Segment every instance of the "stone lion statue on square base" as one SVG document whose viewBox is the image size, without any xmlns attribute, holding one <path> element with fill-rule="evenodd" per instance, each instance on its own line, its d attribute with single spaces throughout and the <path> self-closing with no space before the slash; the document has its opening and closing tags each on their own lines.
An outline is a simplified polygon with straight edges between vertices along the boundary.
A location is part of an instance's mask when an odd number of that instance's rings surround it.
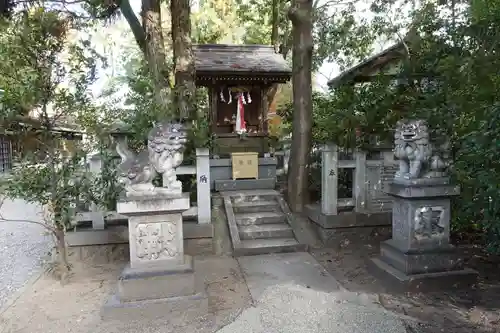
<svg viewBox="0 0 500 333">
<path fill-rule="evenodd" d="M 395 175 L 395 182 L 399 179 L 406 180 L 432 178 L 444 178 L 448 176 L 447 169 L 449 165 L 447 159 L 447 145 L 443 145 L 439 147 L 433 145 L 430 141 L 429 129 L 426 121 L 422 120 L 413 120 L 409 121 L 401 120 L 396 124 L 394 155 L 399 161 L 399 169 Z"/>
<path fill-rule="evenodd" d="M 149 133 L 147 149 L 136 155 L 128 148 L 125 138 L 116 141 L 116 149 L 122 160 L 118 167 L 118 172 L 119 182 L 124 185 L 127 196 L 144 196 L 161 194 L 170 195 L 178 195 L 182 193 L 182 186 L 181 182 L 177 180 L 175 169 L 183 162 L 183 155 L 187 138 L 187 132 L 181 123 L 167 122 L 156 125 Z M 163 187 L 157 187 L 152 183 L 158 174 L 163 175 Z"/>
</svg>

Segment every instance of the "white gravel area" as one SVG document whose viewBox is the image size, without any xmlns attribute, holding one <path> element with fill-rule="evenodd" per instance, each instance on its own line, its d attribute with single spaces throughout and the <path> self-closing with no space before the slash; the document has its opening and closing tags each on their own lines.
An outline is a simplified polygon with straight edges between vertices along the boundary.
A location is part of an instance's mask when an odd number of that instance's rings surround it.
<svg viewBox="0 0 500 333">
<path fill-rule="evenodd" d="M 237 332 L 254 333 L 384 333 L 406 333 L 406 329 L 402 321 L 394 314 L 388 312 L 379 305 L 372 303 L 365 296 L 347 292 L 321 292 L 298 285 L 287 284 L 285 285 L 277 285 L 267 288 L 255 306 L 246 310 L 231 324 L 218 331 L 218 333 L 233 333 Z"/>
<path fill-rule="evenodd" d="M 36 224 L 28 223 L 5 221 L 0 221 L 0 310 L 4 306 L 9 299 L 18 290 L 33 276 L 39 272 L 48 253 L 51 241 L 50 236 L 44 235 L 45 229 L 41 226 Z M 21 200 L 6 200 L 1 208 L 1 213 L 5 219 L 27 219 L 41 221 L 40 217 L 41 207 L 27 203 Z"/>
</svg>

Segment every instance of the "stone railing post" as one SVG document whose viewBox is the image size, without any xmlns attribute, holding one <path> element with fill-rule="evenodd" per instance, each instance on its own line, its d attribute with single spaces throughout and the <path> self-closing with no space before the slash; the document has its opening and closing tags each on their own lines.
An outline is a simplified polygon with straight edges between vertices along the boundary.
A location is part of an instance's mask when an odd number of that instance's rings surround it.
<svg viewBox="0 0 500 333">
<path fill-rule="evenodd" d="M 366 206 L 366 152 L 360 150 L 356 150 L 355 155 L 355 169 L 353 189 L 354 193 L 353 193 L 355 201 L 355 212 L 363 212 Z"/>
<path fill-rule="evenodd" d="M 338 183 L 338 150 L 336 144 L 325 144 L 322 149 L 322 182 L 321 205 L 321 213 L 327 215 L 337 215 Z"/>
<path fill-rule="evenodd" d="M 89 171 L 93 173 L 100 173 L 102 168 L 102 159 L 100 154 L 94 154 L 90 157 L 89 162 Z"/>
<path fill-rule="evenodd" d="M 197 195 L 198 223 L 201 224 L 211 223 L 211 203 L 210 180 L 210 170 L 209 153 L 209 149 L 205 148 L 196 148 L 196 166 L 197 188 Z"/>
<path fill-rule="evenodd" d="M 90 208 L 90 217 L 92 221 L 92 228 L 96 230 L 101 230 L 105 229 L 105 224 L 103 212 L 101 211 L 96 203 L 91 203 Z M 101 174 L 103 165 L 102 158 L 100 154 L 93 154 L 89 160 L 89 171 L 95 174 Z"/>
</svg>

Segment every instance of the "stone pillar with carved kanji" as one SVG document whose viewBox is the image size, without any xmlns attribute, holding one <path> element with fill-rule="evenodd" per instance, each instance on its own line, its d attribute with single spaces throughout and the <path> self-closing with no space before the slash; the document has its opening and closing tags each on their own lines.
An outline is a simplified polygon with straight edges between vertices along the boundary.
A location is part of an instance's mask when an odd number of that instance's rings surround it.
<svg viewBox="0 0 500 333">
<path fill-rule="evenodd" d="M 450 161 L 446 142 L 431 141 L 427 122 L 420 120 L 398 122 L 395 134 L 394 154 L 399 161 L 399 168 L 392 183 L 388 184 L 386 192 L 393 197 L 392 222 L 392 239 L 381 243 L 380 256 L 371 260 L 371 272 L 393 287 L 398 286 L 404 290 L 421 291 L 454 287 L 469 287 L 477 281 L 477 272 L 463 267 L 462 262 L 450 240 L 451 198 L 460 194 L 460 188 L 451 184 L 448 172 Z"/>
<path fill-rule="evenodd" d="M 130 260 L 130 268 L 133 270 L 147 269 L 149 271 L 155 268 L 162 270 L 184 265 L 191 259 L 186 259 L 184 254 L 183 243 L 182 213 L 190 208 L 190 200 L 189 193 L 183 193 L 177 197 L 173 196 L 139 197 L 130 197 L 125 200 L 119 201 L 117 205 L 117 212 L 122 215 L 128 216 L 129 232 Z"/>
</svg>

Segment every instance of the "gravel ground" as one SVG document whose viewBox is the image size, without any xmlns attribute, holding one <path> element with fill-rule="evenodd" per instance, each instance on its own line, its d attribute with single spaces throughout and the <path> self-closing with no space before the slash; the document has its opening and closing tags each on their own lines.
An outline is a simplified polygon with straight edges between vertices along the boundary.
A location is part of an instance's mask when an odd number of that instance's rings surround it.
<svg viewBox="0 0 500 333">
<path fill-rule="evenodd" d="M 25 284 L 29 278 L 40 271 L 43 260 L 48 253 L 50 241 L 50 237 L 44 234 L 45 229 L 41 226 L 35 224 L 6 221 L 0 221 L 0 309 L 4 306 L 11 296 Z M 41 208 L 34 205 L 28 204 L 20 199 L 15 201 L 5 201 L 1 209 L 2 216 L 6 219 L 23 219 L 40 220 L 39 213 Z"/>
<path fill-rule="evenodd" d="M 345 292 L 335 292 L 327 293 L 314 290 L 298 285 L 289 284 L 269 287 L 258 301 L 255 307 L 244 310 L 240 317 L 230 324 L 217 332 L 221 333 L 245 332 L 250 333 L 307 333 L 407 333 L 406 328 L 401 320 L 394 314 L 387 312 L 379 305 L 370 301 L 368 296 Z"/>
</svg>

